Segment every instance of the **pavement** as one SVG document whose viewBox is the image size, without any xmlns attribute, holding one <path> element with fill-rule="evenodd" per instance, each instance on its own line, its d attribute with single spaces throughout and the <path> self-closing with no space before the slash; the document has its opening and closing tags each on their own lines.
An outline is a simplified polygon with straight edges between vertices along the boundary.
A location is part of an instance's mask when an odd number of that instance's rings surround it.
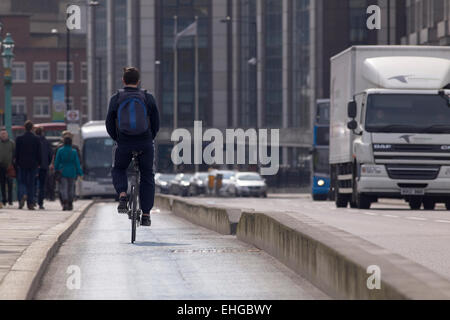
<svg viewBox="0 0 450 320">
<path fill-rule="evenodd" d="M 60 248 L 47 270 L 35 299 L 138 299 L 175 300 L 179 299 L 196 300 L 200 299 L 249 300 L 273 299 L 278 300 L 292 299 L 296 300 L 329 299 L 328 296 L 271 256 L 251 245 L 241 242 L 233 236 L 222 235 L 191 223 L 169 212 L 158 210 L 152 211 L 152 228 L 138 228 L 136 244 L 130 244 L 130 223 L 126 216 L 116 214 L 114 203 L 97 203 L 88 212 L 77 228 Z"/>
<path fill-rule="evenodd" d="M 83 212 L 93 201 L 75 201 L 74 206 L 74 212 L 62 211 L 59 202 L 45 202 L 45 210 L 30 211 L 26 209 L 19 211 L 17 203 L 13 206 L 0 209 L 0 299 L 27 299 L 34 289 L 40 273 L 66 235 L 76 224 L 82 216 Z"/>
<path fill-rule="evenodd" d="M 193 201 L 217 206 L 244 209 L 251 209 L 264 212 L 284 212 L 295 218 L 301 214 L 327 225 L 331 226 L 349 233 L 402 256 L 427 268 L 450 280 L 450 212 L 441 205 L 434 211 L 411 211 L 405 202 L 398 200 L 381 201 L 370 210 L 346 209 L 339 209 L 335 207 L 334 202 L 313 202 L 308 195 L 269 195 L 268 199 L 252 198 L 238 198 L 230 200 L 229 198 L 192 198 Z"/>
</svg>

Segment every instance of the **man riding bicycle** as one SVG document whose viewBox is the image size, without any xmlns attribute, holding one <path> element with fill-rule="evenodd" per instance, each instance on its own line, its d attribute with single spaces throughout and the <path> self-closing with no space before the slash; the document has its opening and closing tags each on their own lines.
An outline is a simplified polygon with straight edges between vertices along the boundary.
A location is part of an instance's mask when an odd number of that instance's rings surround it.
<svg viewBox="0 0 450 320">
<path fill-rule="evenodd" d="M 124 88 L 111 97 L 106 122 L 106 126 L 108 133 L 117 144 L 112 172 L 113 182 L 116 191 L 119 195 L 119 200 L 118 213 L 128 213 L 128 198 L 127 194 L 128 186 L 127 170 L 130 164 L 134 152 L 139 153 L 139 169 L 141 178 L 139 194 L 140 206 L 142 211 L 141 226 L 151 226 L 150 212 L 154 204 L 155 185 L 154 180 L 153 166 L 154 156 L 154 140 L 159 130 L 159 114 L 154 97 L 146 91 L 139 88 L 140 80 L 140 72 L 135 68 L 129 68 L 124 68 L 123 78 Z"/>
</svg>

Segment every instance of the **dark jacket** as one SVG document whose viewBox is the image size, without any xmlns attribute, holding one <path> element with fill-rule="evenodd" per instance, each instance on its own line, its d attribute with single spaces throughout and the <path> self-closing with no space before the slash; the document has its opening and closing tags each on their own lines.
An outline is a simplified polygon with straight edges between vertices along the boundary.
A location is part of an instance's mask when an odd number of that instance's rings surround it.
<svg viewBox="0 0 450 320">
<path fill-rule="evenodd" d="M 27 132 L 20 136 L 16 138 L 16 150 L 15 154 L 16 164 L 19 168 L 28 169 L 36 169 L 40 166 L 41 162 L 41 144 L 39 138 L 31 132 Z"/>
<path fill-rule="evenodd" d="M 41 169 L 48 169 L 48 168 L 52 161 L 53 155 L 52 149 L 50 144 L 48 140 L 43 136 L 38 136 L 39 139 L 41 144 L 41 163 L 40 165 Z"/>
<path fill-rule="evenodd" d="M 129 136 L 118 131 L 117 126 L 117 112 L 119 107 L 118 103 L 119 93 L 117 93 L 111 97 L 109 105 L 108 114 L 106 120 L 106 126 L 108 133 L 112 139 L 116 141 L 120 144 L 132 144 L 154 140 L 159 130 L 159 114 L 154 97 L 150 94 L 146 92 L 146 103 L 149 109 L 148 113 L 150 118 L 150 127 L 149 131 L 142 135 L 138 136 Z M 142 89 L 130 87 L 125 87 L 124 90 L 126 92 L 131 92 L 140 90 Z"/>
</svg>

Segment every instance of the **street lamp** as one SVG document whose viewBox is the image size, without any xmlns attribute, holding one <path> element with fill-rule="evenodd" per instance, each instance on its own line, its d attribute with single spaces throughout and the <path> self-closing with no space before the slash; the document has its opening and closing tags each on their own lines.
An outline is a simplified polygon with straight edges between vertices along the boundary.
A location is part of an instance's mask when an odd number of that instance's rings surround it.
<svg viewBox="0 0 450 320">
<path fill-rule="evenodd" d="M 2 44 L 0 38 L 0 43 L 3 47 L 3 51 L 2 56 L 4 71 L 5 100 L 5 126 L 7 131 L 10 136 L 12 136 L 12 122 L 11 99 L 12 73 L 12 65 L 14 56 L 13 52 L 14 46 L 14 42 L 12 38 L 10 33 L 7 34 Z M 1 25 L 0 27 L 0 33 L 1 31 Z"/>
</svg>

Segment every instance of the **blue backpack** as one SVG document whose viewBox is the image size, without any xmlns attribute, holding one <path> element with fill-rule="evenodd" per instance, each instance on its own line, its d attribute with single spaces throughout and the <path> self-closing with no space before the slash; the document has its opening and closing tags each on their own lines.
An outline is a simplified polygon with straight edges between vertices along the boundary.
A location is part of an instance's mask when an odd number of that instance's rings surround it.
<svg viewBox="0 0 450 320">
<path fill-rule="evenodd" d="M 148 109 L 146 101 L 146 91 L 141 90 L 134 92 L 119 90 L 118 95 L 118 105 L 119 105 L 117 113 L 118 127 L 119 132 L 127 135 L 136 136 L 144 134 L 150 129 Z"/>
</svg>

